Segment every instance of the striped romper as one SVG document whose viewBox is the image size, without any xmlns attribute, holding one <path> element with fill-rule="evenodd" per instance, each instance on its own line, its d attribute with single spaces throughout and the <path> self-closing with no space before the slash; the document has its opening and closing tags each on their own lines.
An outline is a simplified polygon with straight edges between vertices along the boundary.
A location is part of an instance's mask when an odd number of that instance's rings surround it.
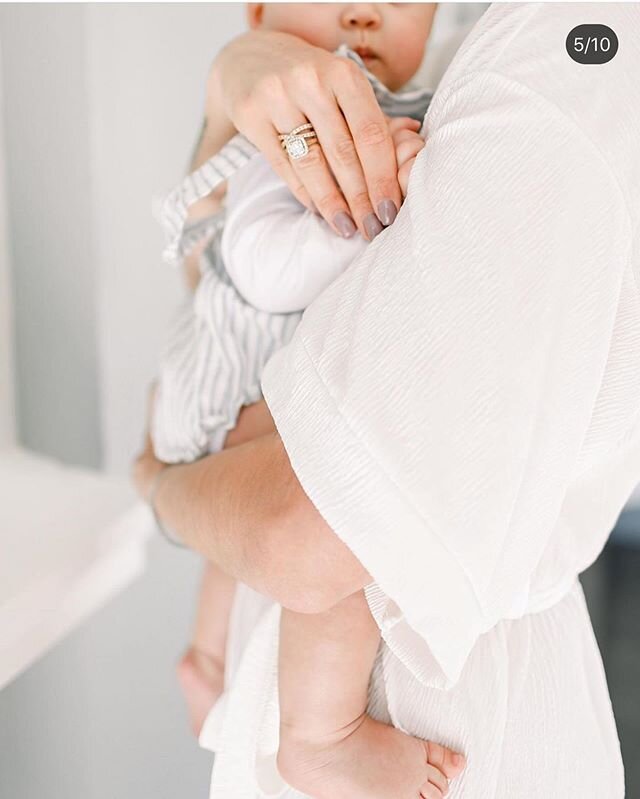
<svg viewBox="0 0 640 799">
<path fill-rule="evenodd" d="M 235 426 L 240 408 L 261 399 L 261 372 L 272 354 L 290 341 L 305 308 L 326 286 L 327 279 L 334 279 L 367 245 L 359 235 L 350 240 L 340 239 L 328 225 L 298 203 L 253 145 L 239 133 L 219 152 L 189 176 L 165 198 L 162 208 L 162 221 L 169 238 L 163 259 L 178 265 L 199 241 L 208 239 L 199 263 L 201 278 L 194 296 L 181 310 L 172 326 L 163 354 L 151 426 L 155 455 L 164 462 L 188 462 L 222 448 L 227 432 Z M 263 234 L 273 237 L 271 250 L 282 242 L 290 255 L 274 266 L 274 273 L 285 279 L 288 268 L 299 276 L 289 278 L 289 284 L 307 279 L 305 298 L 292 303 L 252 299 L 252 281 L 269 277 L 260 240 L 247 238 L 245 214 L 262 215 Z M 336 54 L 353 59 L 364 71 L 386 116 L 410 116 L 422 122 L 433 93 L 421 88 L 392 93 L 366 69 L 359 56 L 342 45 Z M 188 208 L 227 179 L 228 187 L 225 207 L 215 215 L 185 226 Z M 298 220 L 296 234 L 270 227 L 272 219 L 281 228 L 288 218 Z M 316 284 L 308 280 L 308 269 L 326 273 Z M 268 198 L 269 206 L 260 207 L 260 195 Z M 276 278 L 272 290 L 278 293 L 280 282 Z"/>
</svg>

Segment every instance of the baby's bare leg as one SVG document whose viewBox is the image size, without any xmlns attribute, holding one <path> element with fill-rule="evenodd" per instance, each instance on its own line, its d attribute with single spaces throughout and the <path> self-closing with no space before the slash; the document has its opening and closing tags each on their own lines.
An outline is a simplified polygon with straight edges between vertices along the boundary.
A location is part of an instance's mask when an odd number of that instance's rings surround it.
<svg viewBox="0 0 640 799">
<path fill-rule="evenodd" d="M 366 603 L 364 592 L 359 591 L 323 614 L 299 614 L 283 609 L 280 631 L 279 691 L 281 720 L 278 765 L 283 776 L 293 787 L 318 799 L 405 799 L 439 799 L 447 792 L 447 782 L 462 770 L 464 760 L 454 761 L 455 753 L 440 746 L 415 739 L 389 726 L 374 721 L 366 713 L 369 680 L 379 642 L 379 632 Z"/>
<path fill-rule="evenodd" d="M 280 693 L 281 736 L 288 740 L 294 740 L 301 736 L 307 741 L 311 736 L 314 741 L 331 743 L 359 723 L 366 709 L 368 684 L 380 638 L 378 628 L 369 611 L 363 592 L 357 592 L 322 614 L 299 614 L 283 609 L 280 631 L 279 689 Z"/>
<path fill-rule="evenodd" d="M 194 632 L 189 646 L 180 661 L 177 668 L 178 678 L 186 701 L 191 727 L 195 735 L 199 734 L 206 717 L 223 690 L 224 686 L 225 654 L 230 614 L 237 583 L 214 564 L 206 562 L 198 602 Z"/>
</svg>

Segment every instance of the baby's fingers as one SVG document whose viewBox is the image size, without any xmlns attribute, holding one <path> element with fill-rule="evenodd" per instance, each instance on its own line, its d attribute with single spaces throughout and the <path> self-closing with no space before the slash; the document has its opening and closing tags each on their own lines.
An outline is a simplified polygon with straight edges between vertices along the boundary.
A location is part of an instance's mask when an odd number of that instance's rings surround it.
<svg viewBox="0 0 640 799">
<path fill-rule="evenodd" d="M 398 166 L 400 166 L 410 159 L 414 158 L 425 146 L 425 140 L 418 134 L 407 130 L 396 133 L 393 137 L 393 141 L 396 152 L 396 158 Z"/>
<path fill-rule="evenodd" d="M 408 186 L 411 170 L 413 167 L 415 161 L 415 157 L 414 157 L 402 165 L 398 171 L 398 181 L 402 191 L 403 199 L 407 196 L 408 190 Z"/>
<path fill-rule="evenodd" d="M 387 120 L 390 134 L 394 137 L 394 134 L 402 130 L 406 130 L 417 133 L 421 127 L 421 123 L 410 117 L 388 117 Z"/>
</svg>

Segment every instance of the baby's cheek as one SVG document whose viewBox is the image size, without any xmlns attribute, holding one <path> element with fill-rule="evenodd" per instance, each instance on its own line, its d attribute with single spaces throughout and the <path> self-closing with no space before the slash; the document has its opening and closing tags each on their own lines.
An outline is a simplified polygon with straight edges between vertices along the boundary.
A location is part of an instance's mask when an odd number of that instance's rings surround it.
<svg viewBox="0 0 640 799">
<path fill-rule="evenodd" d="M 415 27 L 405 28 L 400 38 L 403 46 L 395 48 L 393 52 L 392 67 L 396 84 L 400 87 L 404 85 L 415 76 L 421 65 L 424 55 L 424 34 L 420 31 L 416 31 Z"/>
</svg>

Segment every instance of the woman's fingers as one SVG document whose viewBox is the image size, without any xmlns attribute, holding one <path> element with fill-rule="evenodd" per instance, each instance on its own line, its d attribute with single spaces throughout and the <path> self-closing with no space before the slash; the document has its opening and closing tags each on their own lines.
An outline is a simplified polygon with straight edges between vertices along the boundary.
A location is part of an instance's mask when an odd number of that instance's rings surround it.
<svg viewBox="0 0 640 799">
<path fill-rule="evenodd" d="M 330 169 L 322 147 L 315 143 L 310 145 L 309 152 L 301 158 L 292 161 L 292 165 L 296 174 L 308 191 L 318 211 L 334 228 L 338 234 L 349 239 L 357 230 L 346 199 L 338 187 Z"/>
<path fill-rule="evenodd" d="M 254 142 L 269 160 L 273 168 L 287 183 L 296 198 L 308 208 L 319 212 L 332 226 L 338 235 L 348 238 L 355 234 L 356 227 L 351 216 L 349 206 L 335 180 L 324 156 L 322 148 L 316 143 L 310 144 L 308 153 L 299 159 L 291 159 L 278 138 L 280 134 L 288 133 L 309 120 L 289 97 L 283 85 L 275 80 L 271 92 L 271 113 L 272 125 L 260 129 L 260 138 Z"/>
<path fill-rule="evenodd" d="M 366 181 L 351 134 L 342 115 L 336 105 L 334 97 L 322 89 L 316 95 L 314 104 L 304 107 L 304 112 L 314 126 L 325 159 L 349 207 L 351 214 L 362 234 L 370 240 L 381 231 L 383 226 L 373 208 L 369 195 Z M 333 208 L 328 204 L 327 207 L 319 206 L 320 214 L 331 217 Z M 299 164 L 304 167 L 302 160 Z"/>
<path fill-rule="evenodd" d="M 250 132 L 240 129 L 261 152 L 266 158 L 274 170 L 287 184 L 289 188 L 298 201 L 310 210 L 314 210 L 314 204 L 306 187 L 294 170 L 286 153 L 283 149 L 277 137 L 277 131 L 268 123 L 258 127 L 254 126 Z"/>
<path fill-rule="evenodd" d="M 291 159 L 278 138 L 279 133 L 287 133 L 306 123 L 308 118 L 283 96 L 278 107 L 272 110 L 275 127 L 273 135 L 277 142 L 283 159 L 287 162 L 299 191 L 306 192 L 315 210 L 323 216 L 341 237 L 350 238 L 357 230 L 349 211 L 349 207 L 332 174 L 321 147 L 316 142 L 309 145 L 309 152 L 301 158 Z"/>
<path fill-rule="evenodd" d="M 370 201 L 379 218 L 388 219 L 393 207 L 397 213 L 401 203 L 401 192 L 397 177 L 397 169 L 394 146 L 386 118 L 378 105 L 372 87 L 362 72 L 354 63 L 344 59 L 336 58 L 330 86 L 347 123 L 365 180 Z"/>
<path fill-rule="evenodd" d="M 349 217 L 353 217 L 361 232 L 370 239 L 394 219 L 402 200 L 393 141 L 386 118 L 379 107 L 370 83 L 355 63 L 285 35 L 279 35 L 277 48 L 272 37 L 253 41 L 255 51 L 247 66 L 251 81 L 245 75 L 241 78 L 231 68 L 234 58 L 222 58 L 219 84 L 228 87 L 222 96 L 236 127 L 260 149 L 297 198 L 309 208 L 312 202 L 328 223 L 342 236 L 351 233 Z M 291 161 L 277 139 L 277 133 L 285 133 L 308 120 L 314 125 L 320 146 L 312 146 L 309 153 L 301 159 Z"/>
</svg>

